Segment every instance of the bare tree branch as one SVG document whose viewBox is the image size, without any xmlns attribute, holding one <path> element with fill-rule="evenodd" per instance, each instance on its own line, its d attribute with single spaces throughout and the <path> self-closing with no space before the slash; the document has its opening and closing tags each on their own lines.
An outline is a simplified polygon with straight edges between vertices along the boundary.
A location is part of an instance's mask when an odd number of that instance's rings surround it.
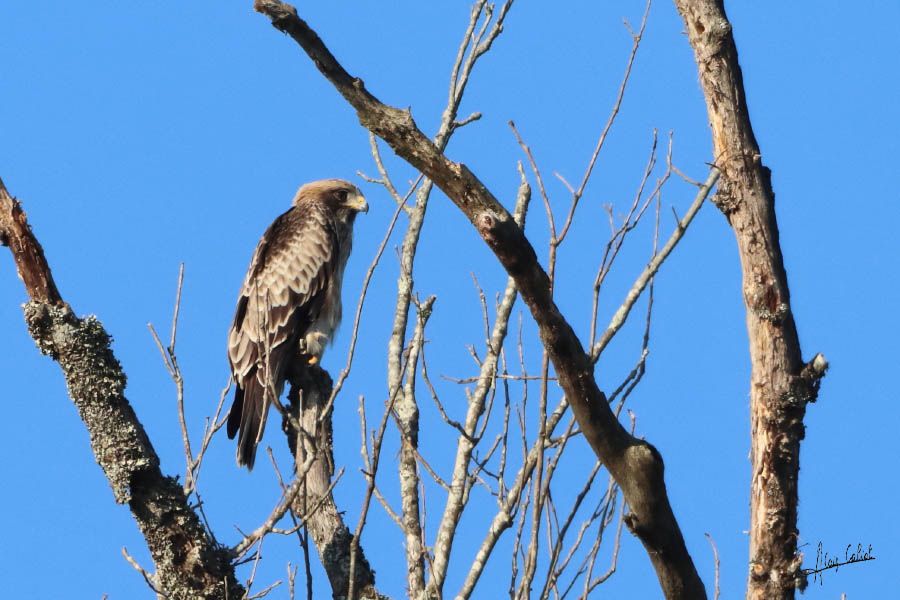
<svg viewBox="0 0 900 600">
<path fill-rule="evenodd" d="M 663 185 L 668 181 L 670 174 L 668 169 L 658 181 L 653 192 L 642 201 L 644 189 L 651 176 L 656 165 L 658 134 L 654 128 L 650 154 L 636 193 L 629 209 L 617 228 L 611 205 L 606 206 L 610 226 L 611 234 L 605 247 L 593 286 L 593 298 L 591 319 L 589 348 L 594 346 L 599 308 L 599 298 L 606 278 L 610 273 L 627 237 L 638 225 L 654 197 L 658 197 Z M 672 139 L 670 135 L 668 154 L 672 152 Z"/>
<path fill-rule="evenodd" d="M 290 516 L 297 534 L 303 556 L 307 595 L 308 600 L 313 600 L 314 579 L 311 568 L 309 545 L 309 533 L 305 522 L 301 522 L 297 517 L 292 507 L 290 511 Z M 266 451 L 283 494 L 288 493 L 288 487 L 285 483 L 271 448 L 267 446 Z M 287 562 L 288 574 L 289 598 L 294 600 L 294 587 L 295 579 L 298 568 Z M 329 490 L 333 488 L 344 471 L 341 471 L 331 484 Z M 329 496 L 323 495 L 319 503 L 313 508 L 317 509 Z M 306 492 L 306 483 L 304 479 L 302 494 Z M 302 507 L 306 510 L 306 504 Z"/>
<path fill-rule="evenodd" d="M 125 375 L 110 347 L 110 337 L 95 317 L 78 318 L 60 296 L 39 243 L 32 233 L 18 201 L 11 197 L 0 180 L 0 241 L 10 247 L 19 273 L 31 298 L 24 308 L 26 324 L 41 352 L 53 358 L 60 366 L 66 379 L 69 395 L 88 431 L 94 455 L 111 485 L 116 502 L 128 505 L 147 543 L 156 567 L 154 578 L 157 588 L 173 599 L 240 597 L 245 593 L 235 577 L 230 552 L 213 541 L 188 503 L 183 487 L 160 471 L 158 455 L 125 395 Z"/>
<path fill-rule="evenodd" d="M 158 589 L 155 576 L 147 571 L 128 553 L 127 548 L 122 547 L 121 552 L 124 558 L 142 577 L 149 588 L 153 591 L 157 598 L 163 600 L 168 597 Z"/>
<path fill-rule="evenodd" d="M 419 410 L 415 394 L 416 367 L 421 350 L 424 345 L 425 326 L 433 309 L 435 297 L 431 296 L 423 302 L 417 302 L 417 321 L 409 351 L 407 376 L 403 391 L 395 405 L 396 416 L 401 440 L 400 454 L 398 463 L 402 508 L 401 524 L 405 540 L 407 565 L 407 585 L 410 598 L 419 598 L 425 591 L 424 567 L 423 528 L 420 513 L 420 500 L 419 491 L 420 481 L 418 469 Z"/>
<path fill-rule="evenodd" d="M 717 547 L 714 540 L 708 532 L 704 534 L 707 538 L 712 549 L 715 573 L 714 586 L 714 593 L 713 600 L 719 600 L 720 590 L 719 580 L 720 578 L 720 561 Z"/>
<path fill-rule="evenodd" d="M 609 343 L 625 322 L 632 308 L 648 284 L 656 274 L 663 263 L 681 239 L 697 213 L 719 178 L 719 171 L 713 167 L 706 181 L 700 189 L 684 217 L 680 220 L 670 237 L 659 253 L 654 254 L 644 271 L 640 274 L 626 295 L 626 298 L 614 314 L 609 324 L 597 343 L 591 348 L 591 360 L 596 361 Z"/>
<path fill-rule="evenodd" d="M 488 351 L 481 367 L 476 388 L 469 400 L 469 405 L 463 427 L 464 434 L 458 438 L 457 447 L 449 493 L 435 542 L 434 575 L 429 585 L 430 589 L 441 589 L 445 578 L 456 530 L 465 506 L 464 498 L 466 489 L 465 483 L 473 450 L 476 444 L 476 432 L 479 421 L 485 409 L 485 402 L 489 389 L 493 386 L 500 352 L 507 334 L 508 323 L 517 295 L 514 281 L 510 278 L 497 311 Z M 517 196 L 515 216 L 520 227 L 524 227 L 525 220 L 531 196 L 531 190 L 520 168 L 521 181 Z"/>
<path fill-rule="evenodd" d="M 308 514 L 305 520 L 330 583 L 334 598 L 348 598 L 351 588 L 355 590 L 355 598 L 362 600 L 386 598 L 375 589 L 375 575 L 361 549 L 357 548 L 354 568 L 351 567 L 353 536 L 344 522 L 342 513 L 335 504 L 332 492 L 333 461 L 331 412 L 324 419 L 321 413 L 331 395 L 332 383 L 330 376 L 318 366 L 297 369 L 291 376 L 291 388 L 288 396 L 291 402 L 291 410 L 298 418 L 282 420 L 297 470 L 312 456 L 312 464 L 305 476 L 306 494 L 296 495 L 291 510 L 299 520 Z M 294 427 L 297 421 L 303 430 L 298 432 Z M 309 505 L 319 506 L 310 513 Z"/>
<path fill-rule="evenodd" d="M 294 481 L 283 492 L 282 498 L 265 521 L 255 530 L 243 538 L 232 551 L 236 557 L 240 558 L 258 541 L 274 530 L 277 524 L 290 509 L 295 500 L 305 485 L 305 478 L 315 459 L 315 455 L 309 455 L 303 464 L 298 466 Z M 338 481 L 339 476 L 329 485 L 328 494 L 334 485 Z M 309 515 L 303 514 L 302 520 L 306 519 Z M 294 527 L 299 530 L 299 523 Z"/>
<path fill-rule="evenodd" d="M 569 513 L 558 531 L 552 546 L 544 587 L 540 597 L 548 598 L 550 589 L 555 587 L 558 579 L 567 564 L 565 560 L 558 571 L 557 569 L 566 535 L 573 522 L 577 512 L 592 486 L 595 478 L 602 466 L 598 461 L 590 472 L 582 489 L 576 497 Z M 589 524 L 590 520 L 584 523 Z"/>
<path fill-rule="evenodd" d="M 630 30 L 633 41 L 632 48 L 628 58 L 624 74 L 612 109 L 605 125 L 599 137 L 577 190 L 567 184 L 572 195 L 572 200 L 568 214 L 558 237 L 558 243 L 562 242 L 566 236 L 573 221 L 576 209 L 590 179 L 595 165 L 607 137 L 619 113 L 630 76 L 646 26 L 650 11 L 652 0 L 647 0 L 645 10 L 637 33 Z"/>
<path fill-rule="evenodd" d="M 148 323 L 148 328 L 161 355 L 164 363 L 176 387 L 177 414 L 182 437 L 183 449 L 186 463 L 184 488 L 185 494 L 189 496 L 195 487 L 194 474 L 194 459 L 189 436 L 184 407 L 184 379 L 178 362 L 175 348 L 184 277 L 184 263 L 180 264 L 175 302 L 173 312 L 169 345 L 165 349 L 152 323 Z"/>
<path fill-rule="evenodd" d="M 486 0 L 477 0 L 470 13 L 470 19 L 457 52 L 457 56 L 451 71 L 448 100 L 443 112 L 438 130 L 434 138 L 434 145 L 443 150 L 457 128 L 455 124 L 462 97 L 476 62 L 485 53 L 502 30 L 502 23 L 512 1 L 507 1 L 490 31 L 487 38 L 482 41 L 485 31 L 491 19 L 490 15 L 482 19 L 486 6 Z M 398 292 L 392 331 L 388 349 L 388 387 L 390 396 L 401 384 L 400 377 L 403 347 L 407 328 L 409 307 L 413 288 L 413 270 L 416 252 L 433 184 L 430 179 L 426 179 L 416 192 L 416 202 L 410 214 L 410 218 L 401 248 L 400 275 L 398 279 Z M 480 20 L 484 20 L 481 32 L 476 35 L 475 30 Z M 264 12 L 262 5 L 254 6 L 259 11 Z M 383 180 L 390 180 L 383 174 Z"/>
</svg>

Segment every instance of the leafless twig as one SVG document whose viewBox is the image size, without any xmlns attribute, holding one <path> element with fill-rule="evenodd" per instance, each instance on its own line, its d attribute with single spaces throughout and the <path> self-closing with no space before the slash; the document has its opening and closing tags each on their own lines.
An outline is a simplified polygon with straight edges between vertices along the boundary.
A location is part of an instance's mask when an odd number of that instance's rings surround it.
<svg viewBox="0 0 900 600">
<path fill-rule="evenodd" d="M 316 458 L 315 455 L 309 455 L 302 465 L 298 465 L 294 480 L 283 493 L 282 498 L 264 522 L 255 530 L 244 538 L 234 547 L 233 552 L 235 556 L 240 557 L 244 555 L 250 547 L 275 529 L 276 525 L 290 509 L 295 499 L 305 485 L 304 478 Z M 340 473 L 331 484 L 332 489 L 340 478 Z M 301 520 L 305 519 L 308 515 L 302 515 Z M 299 528 L 299 524 L 295 527 Z"/>
<path fill-rule="evenodd" d="M 645 269 L 639 276 L 627 294 L 625 299 L 612 318 L 604 333 L 591 350 L 591 359 L 596 361 L 613 337 L 623 325 L 631 309 L 647 285 L 681 239 L 705 200 L 718 180 L 719 176 L 719 170 L 713 167 L 704 185 L 698 192 L 691 206 L 659 253 L 654 256 Z"/>
<path fill-rule="evenodd" d="M 714 600 L 718 600 L 720 595 L 720 561 L 717 547 L 713 538 L 710 533 L 706 532 L 704 535 L 706 536 L 710 544 L 713 553 L 714 567 L 715 571 L 714 580 Z"/>
<path fill-rule="evenodd" d="M 424 566 L 423 529 L 420 512 L 420 480 L 418 470 L 419 455 L 418 448 L 419 424 L 419 410 L 415 392 L 415 384 L 418 359 L 425 342 L 425 326 L 432 313 L 436 296 L 431 296 L 423 302 L 414 299 L 417 309 L 417 320 L 407 360 L 407 369 L 408 375 L 399 398 L 395 405 L 395 412 L 401 439 L 401 446 L 398 464 L 402 509 L 401 523 L 405 539 L 407 566 L 407 584 L 410 597 L 416 598 L 422 595 L 425 587 Z"/>
<path fill-rule="evenodd" d="M 429 583 L 428 590 L 441 590 L 445 577 L 456 529 L 465 505 L 464 498 L 469 465 L 475 444 L 475 436 L 479 421 L 484 411 L 487 394 L 493 383 L 497 367 L 499 354 L 506 337 L 508 322 L 517 294 L 514 282 L 509 279 L 495 318 L 494 325 L 485 359 L 481 366 L 478 383 L 469 400 L 469 405 L 463 427 L 465 434 L 459 437 L 450 486 L 450 490 L 435 542 L 434 576 Z M 530 188 L 520 168 L 521 181 L 517 195 L 516 208 L 516 216 L 520 227 L 524 226 L 524 222 L 531 196 Z"/>
<path fill-rule="evenodd" d="M 562 243 L 566 237 L 572 224 L 579 201 L 583 195 L 603 146 L 620 110 L 635 60 L 646 26 L 651 6 L 652 0 L 647 0 L 645 9 L 637 34 L 629 29 L 632 36 L 633 42 L 632 48 L 628 58 L 625 71 L 612 109 L 591 156 L 578 188 L 574 189 L 557 173 L 557 177 L 566 185 L 572 195 L 572 199 L 569 211 L 558 237 L 557 244 Z"/>
<path fill-rule="evenodd" d="M 365 428 L 362 432 L 363 440 L 363 451 L 367 469 L 364 473 L 367 480 L 367 486 L 362 505 L 359 518 L 350 543 L 349 564 L 348 598 L 353 598 L 356 584 L 356 570 L 359 553 L 359 542 L 366 523 L 369 508 L 376 484 L 376 477 L 380 463 L 382 445 L 389 418 L 393 411 L 394 405 L 401 390 L 399 387 L 392 392 L 387 401 L 377 432 L 373 432 L 373 446 L 370 460 L 368 455 Z M 360 407 L 362 426 L 365 427 L 365 412 L 363 402 L 361 398 Z M 410 364 L 406 361 L 400 374 L 401 380 Z"/>
<path fill-rule="evenodd" d="M 152 323 L 148 323 L 148 328 L 163 359 L 166 368 L 176 387 L 177 414 L 182 437 L 183 446 L 186 464 L 184 489 L 187 496 L 194 490 L 195 462 L 191 447 L 184 407 L 184 382 L 182 373 L 177 360 L 176 345 L 177 332 L 185 270 L 184 263 L 180 264 L 171 326 L 170 343 L 165 349 Z"/>
<path fill-rule="evenodd" d="M 121 552 L 126 561 L 141 575 L 148 586 L 155 593 L 159 599 L 165 599 L 169 597 L 159 589 L 158 589 L 155 576 L 147 571 L 130 555 L 124 546 L 121 551 Z"/>
</svg>

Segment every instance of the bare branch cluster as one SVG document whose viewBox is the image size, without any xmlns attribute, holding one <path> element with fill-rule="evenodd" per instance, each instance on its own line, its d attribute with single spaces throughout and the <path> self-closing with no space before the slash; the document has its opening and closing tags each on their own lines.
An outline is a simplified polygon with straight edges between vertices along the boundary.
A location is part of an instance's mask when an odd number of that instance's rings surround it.
<svg viewBox="0 0 900 600">
<path fill-rule="evenodd" d="M 574 223 L 575 211 L 619 106 L 646 20 L 646 14 L 638 33 L 631 32 L 634 42 L 620 94 L 588 165 L 579 190 L 568 185 L 572 199 L 562 230 L 557 230 L 551 200 L 530 149 L 522 142 L 546 210 L 551 240 L 547 272 L 539 264 L 534 250 L 515 219 L 464 165 L 451 162 L 442 152 L 453 130 L 458 103 L 472 67 L 497 35 L 510 3 L 504 4 L 491 27 L 491 14 L 484 2 L 476 2 L 451 77 L 449 101 L 436 137 L 430 141 L 417 127 L 410 113 L 384 105 L 344 69 L 292 6 L 273 0 L 256 0 L 255 9 L 267 15 L 275 27 L 291 36 L 311 58 L 320 71 L 355 109 L 361 123 L 427 178 L 418 192 L 401 252 L 401 270 L 393 332 L 388 354 L 388 399 L 413 388 L 403 385 L 403 373 L 410 377 L 409 356 L 404 340 L 413 288 L 412 267 L 432 181 L 463 211 L 508 272 L 517 294 L 521 295 L 538 325 L 545 354 L 542 362 L 534 479 L 527 475 L 534 488 L 530 496 L 531 514 L 528 545 L 535 548 L 546 504 L 545 470 L 550 474 L 553 462 L 545 463 L 545 446 L 550 434 L 548 414 L 549 374 L 551 364 L 565 396 L 562 413 L 571 405 L 578 425 L 578 433 L 584 436 L 615 479 L 632 509 L 627 522 L 647 547 L 666 591 L 681 590 L 699 596 L 705 594 L 666 498 L 659 455 L 649 444 L 632 436 L 619 423 L 594 378 L 591 358 L 553 301 L 556 254 Z M 428 565 L 430 578 L 426 585 L 422 581 L 425 570 L 421 557 L 421 523 L 407 518 L 412 505 L 400 517 L 407 543 L 409 590 L 425 589 L 426 597 L 442 593 L 456 526 L 470 492 L 469 458 L 481 427 L 470 427 L 469 415 L 477 426 L 481 413 L 478 394 L 470 394 L 467 421 L 455 423 L 462 428 L 448 499 Z M 410 452 L 406 460 L 403 489 L 410 497 L 415 486 Z M 525 558 L 521 590 L 529 589 L 537 560 Z M 489 389 L 497 379 L 491 373 L 481 385 Z M 406 443 L 416 436 L 400 427 Z M 375 160 L 380 172 L 385 172 L 376 150 Z M 491 345 L 486 353 L 500 352 L 500 345 Z M 626 233 L 635 224 L 629 219 L 623 227 Z M 408 397 L 399 405 L 411 407 Z M 478 475 L 486 469 L 475 464 Z M 501 450 L 497 456 L 509 456 Z"/>
</svg>

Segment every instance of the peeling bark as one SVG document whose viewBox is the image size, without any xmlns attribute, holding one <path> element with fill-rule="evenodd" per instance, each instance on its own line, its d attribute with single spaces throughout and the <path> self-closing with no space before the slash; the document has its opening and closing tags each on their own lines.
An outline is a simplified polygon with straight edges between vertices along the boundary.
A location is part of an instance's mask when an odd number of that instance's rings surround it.
<svg viewBox="0 0 900 600">
<path fill-rule="evenodd" d="M 806 581 L 801 571 L 802 554 L 797 551 L 797 517 L 800 444 L 805 432 L 803 421 L 807 403 L 816 401 L 820 379 L 828 366 L 821 354 L 805 365 L 790 303 L 789 289 L 780 244 L 770 172 L 762 163 L 760 150 L 751 125 L 736 46 L 722 0 L 674 0 L 683 18 L 698 68 L 711 127 L 716 165 L 722 171 L 720 186 L 713 201 L 725 215 L 736 236 L 743 275 L 743 288 L 752 367 L 750 397 L 751 403 L 751 462 L 750 573 L 746 598 L 761 599 L 793 598 L 795 588 L 804 589 Z"/>
</svg>

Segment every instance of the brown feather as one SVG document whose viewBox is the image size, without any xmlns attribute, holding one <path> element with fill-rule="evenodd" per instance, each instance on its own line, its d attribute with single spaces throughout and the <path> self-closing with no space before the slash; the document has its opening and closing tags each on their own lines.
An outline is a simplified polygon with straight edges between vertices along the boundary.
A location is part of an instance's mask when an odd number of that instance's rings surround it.
<svg viewBox="0 0 900 600">
<path fill-rule="evenodd" d="M 293 207 L 275 220 L 262 237 L 253 256 L 238 298 L 237 306 L 228 341 L 228 356 L 236 386 L 235 398 L 228 421 L 227 433 L 231 439 L 240 431 L 237 455 L 238 464 L 252 468 L 257 444 L 263 433 L 269 404 L 279 399 L 291 363 L 297 359 L 301 340 L 311 349 L 310 354 L 320 357 L 323 346 L 318 342 L 322 339 L 329 341 L 340 320 L 341 309 L 340 292 L 342 274 L 352 242 L 352 225 L 356 212 L 367 208 L 358 190 L 349 183 L 339 180 L 326 180 L 303 186 L 295 198 Z"/>
</svg>

